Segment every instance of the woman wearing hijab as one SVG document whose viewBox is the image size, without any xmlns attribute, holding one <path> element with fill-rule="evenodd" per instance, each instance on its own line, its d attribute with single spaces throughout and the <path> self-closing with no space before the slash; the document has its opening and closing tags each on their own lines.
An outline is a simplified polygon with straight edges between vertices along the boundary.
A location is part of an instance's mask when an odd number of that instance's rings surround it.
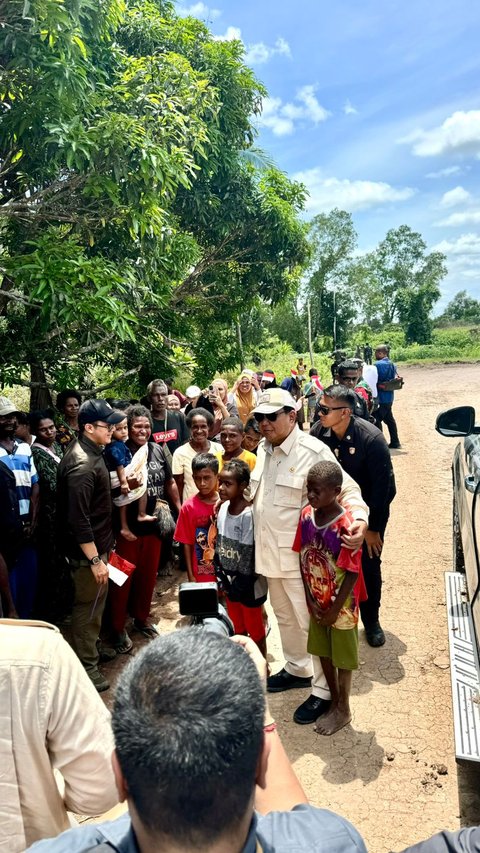
<svg viewBox="0 0 480 853">
<path fill-rule="evenodd" d="M 235 384 L 233 391 L 235 401 L 238 411 L 238 415 L 244 425 L 245 425 L 251 413 L 255 407 L 257 400 L 257 394 L 253 384 L 253 379 L 250 371 L 243 371 Z"/>
</svg>

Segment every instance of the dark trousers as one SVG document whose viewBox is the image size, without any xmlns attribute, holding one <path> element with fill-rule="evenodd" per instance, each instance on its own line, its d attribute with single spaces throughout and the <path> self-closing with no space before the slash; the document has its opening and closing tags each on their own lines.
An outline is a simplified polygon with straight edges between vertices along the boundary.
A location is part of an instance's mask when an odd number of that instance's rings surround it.
<svg viewBox="0 0 480 853">
<path fill-rule="evenodd" d="M 380 403 L 374 413 L 375 423 L 378 428 L 382 430 L 382 422 L 385 423 L 389 431 L 391 444 L 399 444 L 399 440 L 396 422 L 395 421 L 392 410 L 393 403 Z"/>
<path fill-rule="evenodd" d="M 379 620 L 379 612 L 381 600 L 382 579 L 381 572 L 381 558 L 374 555 L 369 556 L 367 547 L 364 541 L 362 552 L 362 569 L 368 596 L 368 600 L 360 604 L 360 612 L 362 621 L 365 627 L 371 626 Z M 388 516 L 384 525 L 379 531 L 383 542 Z"/>
</svg>

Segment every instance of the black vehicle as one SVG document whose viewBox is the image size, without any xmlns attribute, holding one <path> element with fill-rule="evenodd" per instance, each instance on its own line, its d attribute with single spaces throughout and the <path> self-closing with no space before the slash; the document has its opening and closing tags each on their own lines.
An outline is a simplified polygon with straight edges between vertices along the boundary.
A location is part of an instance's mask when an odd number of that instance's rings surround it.
<svg viewBox="0 0 480 853">
<path fill-rule="evenodd" d="M 453 491 L 453 572 L 446 572 L 446 597 L 449 638 L 456 755 L 458 760 L 480 761 L 480 676 L 479 653 L 480 625 L 480 571 L 479 548 L 480 526 L 480 426 L 475 426 L 475 410 L 469 405 L 446 410 L 437 416 L 436 429 L 442 436 L 465 437 L 455 448 L 452 465 Z"/>
</svg>

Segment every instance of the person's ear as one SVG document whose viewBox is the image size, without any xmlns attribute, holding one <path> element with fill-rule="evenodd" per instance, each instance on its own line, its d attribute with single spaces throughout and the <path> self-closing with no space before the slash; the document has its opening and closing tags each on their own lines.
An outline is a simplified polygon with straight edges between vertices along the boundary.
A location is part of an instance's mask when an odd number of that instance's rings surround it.
<svg viewBox="0 0 480 853">
<path fill-rule="evenodd" d="M 336 486 L 335 487 L 335 492 L 337 497 L 341 494 L 342 488 L 342 486 L 338 486 L 340 485 Z"/>
<path fill-rule="evenodd" d="M 268 763 L 271 747 L 271 741 L 269 736 L 264 733 L 262 749 L 258 758 L 255 783 L 262 789 L 265 790 L 267 783 L 267 773 Z"/>
<path fill-rule="evenodd" d="M 116 751 L 114 749 L 111 756 L 111 761 L 117 790 L 119 797 L 119 802 L 124 802 L 128 797 L 128 787 L 122 772 Z"/>
</svg>

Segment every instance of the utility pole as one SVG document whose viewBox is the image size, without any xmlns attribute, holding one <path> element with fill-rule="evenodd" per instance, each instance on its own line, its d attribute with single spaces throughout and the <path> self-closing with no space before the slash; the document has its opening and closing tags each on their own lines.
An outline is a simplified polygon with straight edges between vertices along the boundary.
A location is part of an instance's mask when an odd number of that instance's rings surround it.
<svg viewBox="0 0 480 853">
<path fill-rule="evenodd" d="M 310 299 L 308 299 L 307 302 L 308 329 L 308 340 L 310 359 L 310 366 L 313 367 L 314 361 L 312 341 L 311 313 L 311 308 Z"/>
<path fill-rule="evenodd" d="M 245 368 L 243 345 L 241 329 L 239 318 L 237 318 L 236 323 L 236 327 L 237 341 L 239 350 L 240 358 L 240 366 L 241 372 Z"/>
</svg>

